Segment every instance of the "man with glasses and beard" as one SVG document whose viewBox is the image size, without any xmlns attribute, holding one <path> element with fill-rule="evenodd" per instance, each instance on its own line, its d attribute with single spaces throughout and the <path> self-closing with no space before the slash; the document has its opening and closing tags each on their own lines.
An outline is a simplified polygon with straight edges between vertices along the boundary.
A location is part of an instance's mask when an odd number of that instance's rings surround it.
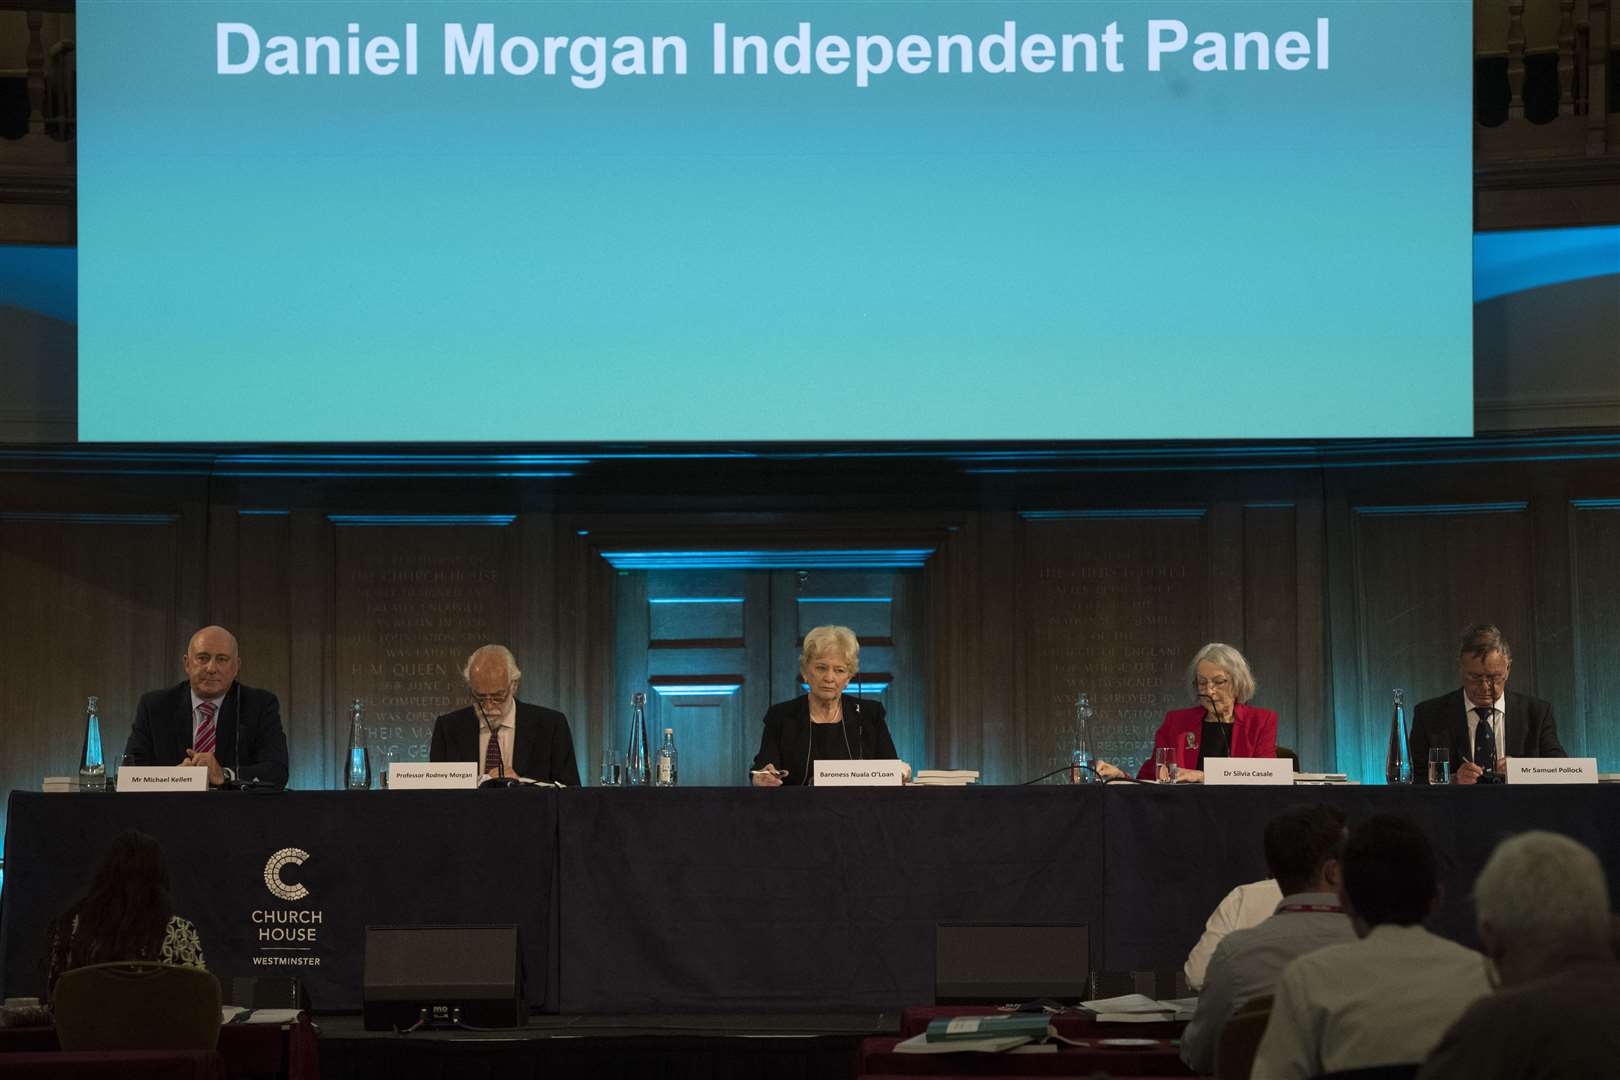
<svg viewBox="0 0 1620 1080">
<path fill-rule="evenodd" d="M 1415 781 L 1426 784 L 1428 755 L 1432 747 L 1450 747 L 1450 772 L 1455 784 L 1498 783 L 1505 772 L 1507 756 L 1564 757 L 1550 702 L 1505 690 L 1513 655 L 1500 630 L 1492 624 L 1477 624 L 1467 628 L 1461 638 L 1458 661 L 1461 689 L 1416 705 L 1409 748 Z"/>
<path fill-rule="evenodd" d="M 569 724 L 562 712 L 517 701 L 517 690 L 522 675 L 509 648 L 491 643 L 474 650 L 462 670 L 473 704 L 436 719 L 430 747 L 431 762 L 478 762 L 487 780 L 552 782 L 577 787 L 580 783 Z"/>
</svg>

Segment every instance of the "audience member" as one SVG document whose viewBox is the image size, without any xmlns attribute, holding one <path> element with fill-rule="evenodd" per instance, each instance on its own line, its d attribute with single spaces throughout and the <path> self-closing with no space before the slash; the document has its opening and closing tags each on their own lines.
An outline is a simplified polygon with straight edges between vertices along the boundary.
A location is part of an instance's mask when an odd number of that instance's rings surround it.
<svg viewBox="0 0 1620 1080">
<path fill-rule="evenodd" d="M 169 876 L 160 844 L 150 836 L 130 829 L 115 837 L 98 866 L 86 895 L 61 913 L 48 928 L 45 991 L 48 999 L 62 973 L 75 968 L 118 961 L 154 961 L 206 969 L 200 941 L 193 924 L 173 913 Z"/>
<path fill-rule="evenodd" d="M 1202 990 L 1210 960 L 1221 941 L 1236 930 L 1257 926 L 1271 916 L 1282 897 L 1282 891 L 1273 877 L 1233 887 L 1220 902 L 1207 919 L 1203 933 L 1193 947 L 1184 963 L 1184 972 L 1190 990 Z"/>
<path fill-rule="evenodd" d="M 1271 1018 L 1256 1055 L 1250 1080 L 1298 1080 L 1340 1070 L 1424 1061 L 1445 1030 L 1477 999 L 1490 991 L 1485 957 L 1431 933 L 1421 925 L 1440 899 L 1436 857 L 1428 838 L 1410 819 L 1379 814 L 1350 831 L 1341 860 L 1340 898 L 1360 940 L 1323 948 L 1295 959 L 1283 971 L 1275 992 Z"/>
<path fill-rule="evenodd" d="M 1614 1074 L 1620 1054 L 1620 964 L 1616 964 L 1608 887 L 1602 866 L 1592 852 L 1572 839 L 1550 832 L 1527 832 L 1500 843 L 1475 882 L 1477 925 L 1486 955 L 1494 962 L 1501 990 L 1478 1001 L 1447 1031 L 1419 1075 L 1424 1080 L 1458 1077 L 1470 1080 L 1576 1080 Z"/>
<path fill-rule="evenodd" d="M 1334 807 L 1305 805 L 1293 807 L 1267 824 L 1264 834 L 1265 860 L 1282 894 L 1271 916 L 1255 927 L 1234 931 L 1218 945 L 1209 964 L 1207 978 L 1193 1018 L 1182 1036 L 1181 1060 L 1196 1072 L 1213 1073 L 1219 1035 L 1235 1009 L 1250 999 L 1271 993 L 1281 971 L 1291 960 L 1322 947 L 1356 941 L 1356 934 L 1339 900 L 1339 856 L 1345 829 L 1345 815 Z"/>
</svg>

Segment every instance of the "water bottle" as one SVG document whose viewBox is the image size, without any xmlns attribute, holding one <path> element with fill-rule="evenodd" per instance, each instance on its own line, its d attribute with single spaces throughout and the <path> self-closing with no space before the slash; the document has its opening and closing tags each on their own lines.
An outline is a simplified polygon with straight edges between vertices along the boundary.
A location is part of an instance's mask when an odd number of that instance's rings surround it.
<svg viewBox="0 0 1620 1080">
<path fill-rule="evenodd" d="M 639 692 L 632 694 L 632 713 L 628 743 L 627 772 L 627 781 L 630 786 L 647 786 L 651 781 L 650 770 L 649 749 L 645 713 L 646 693 Z"/>
<path fill-rule="evenodd" d="M 369 790 L 371 782 L 371 775 L 368 752 L 365 745 L 362 722 L 363 710 L 361 701 L 355 698 L 351 706 L 351 727 L 347 757 L 346 786 L 348 790 Z"/>
<path fill-rule="evenodd" d="M 657 753 L 654 784 L 660 787 L 672 787 L 677 785 L 677 753 L 674 742 L 673 729 L 666 727 L 663 734 L 663 741 Z"/>
<path fill-rule="evenodd" d="M 97 696 L 89 696 L 87 700 L 84 737 L 79 768 L 79 788 L 84 791 L 105 791 L 106 779 Z"/>
<path fill-rule="evenodd" d="M 1096 777 L 1092 769 L 1095 758 L 1090 724 L 1095 715 L 1095 711 L 1086 692 L 1080 691 L 1076 699 L 1073 743 L 1069 773 L 1069 783 L 1087 783 Z"/>
<path fill-rule="evenodd" d="M 1395 688 L 1392 692 L 1393 701 L 1391 725 L 1386 760 L 1386 784 L 1406 784 L 1411 782 L 1411 777 L 1403 702 L 1404 690 Z"/>
</svg>

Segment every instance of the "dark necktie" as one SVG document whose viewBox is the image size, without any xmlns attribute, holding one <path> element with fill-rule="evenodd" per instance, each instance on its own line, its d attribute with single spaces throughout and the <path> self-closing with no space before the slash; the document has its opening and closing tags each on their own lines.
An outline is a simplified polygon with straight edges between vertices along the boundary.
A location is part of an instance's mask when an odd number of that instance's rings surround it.
<svg viewBox="0 0 1620 1080">
<path fill-rule="evenodd" d="M 1492 717 L 1494 710 L 1490 707 L 1477 707 L 1475 711 L 1479 719 L 1475 729 L 1473 760 L 1480 768 L 1489 771 L 1493 769 L 1497 756 L 1492 725 Z"/>
<path fill-rule="evenodd" d="M 496 727 L 489 731 L 489 738 L 486 749 L 486 754 L 483 767 L 485 772 L 494 771 L 498 773 L 503 773 L 502 764 L 503 760 L 498 737 L 499 728 Z"/>
</svg>

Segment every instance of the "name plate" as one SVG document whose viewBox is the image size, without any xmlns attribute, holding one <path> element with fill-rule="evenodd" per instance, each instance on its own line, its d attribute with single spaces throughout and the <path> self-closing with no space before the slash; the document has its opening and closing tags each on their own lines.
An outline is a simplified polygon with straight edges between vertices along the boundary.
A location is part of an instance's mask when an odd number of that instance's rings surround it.
<svg viewBox="0 0 1620 1080">
<path fill-rule="evenodd" d="M 432 763 L 412 762 L 393 762 L 388 769 L 388 783 L 390 790 L 423 790 L 450 789 L 463 790 L 476 788 L 482 778 L 477 762 L 436 762 Z"/>
<path fill-rule="evenodd" d="M 877 759 L 873 760 L 818 760 L 813 763 L 813 774 L 812 781 L 814 786 L 874 786 L 897 787 L 903 784 L 903 763 L 897 759 Z"/>
<path fill-rule="evenodd" d="M 1292 760 L 1285 758 L 1206 758 L 1204 762 L 1205 783 L 1211 785 L 1292 785 L 1294 781 Z"/>
<path fill-rule="evenodd" d="M 1509 783 L 1522 784 L 1598 784 L 1596 757 L 1578 758 L 1509 757 L 1507 763 L 1505 780 Z"/>
<path fill-rule="evenodd" d="M 184 766 L 162 767 L 125 765 L 117 771 L 117 792 L 151 792 L 208 791 L 207 768 L 202 766 Z"/>
</svg>

